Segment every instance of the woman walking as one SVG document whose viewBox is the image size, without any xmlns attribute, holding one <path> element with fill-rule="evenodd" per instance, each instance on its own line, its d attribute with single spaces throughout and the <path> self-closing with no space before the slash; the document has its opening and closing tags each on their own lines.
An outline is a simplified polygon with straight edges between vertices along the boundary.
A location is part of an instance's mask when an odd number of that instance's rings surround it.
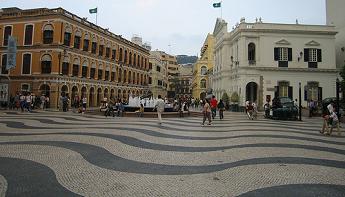
<svg viewBox="0 0 345 197">
<path fill-rule="evenodd" d="M 219 108 L 219 113 L 220 119 L 223 119 L 224 117 L 224 113 L 223 113 L 225 109 L 225 106 L 221 98 L 218 104 L 217 105 L 218 110 Z"/>
<path fill-rule="evenodd" d="M 211 109 L 209 101 L 206 99 L 204 99 L 203 104 L 204 102 L 203 109 L 203 122 L 202 124 L 203 126 L 206 120 L 207 117 L 209 123 L 207 124 L 210 125 L 211 125 Z"/>
</svg>

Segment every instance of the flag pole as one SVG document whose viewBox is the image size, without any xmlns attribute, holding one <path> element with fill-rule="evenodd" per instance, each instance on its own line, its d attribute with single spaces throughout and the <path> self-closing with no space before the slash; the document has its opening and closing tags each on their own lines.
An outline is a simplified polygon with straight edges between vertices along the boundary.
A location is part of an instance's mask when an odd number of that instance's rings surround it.
<svg viewBox="0 0 345 197">
<path fill-rule="evenodd" d="M 221 10 L 220 8 L 221 12 L 221 20 L 222 18 L 222 9 L 223 5 L 222 7 L 222 1 L 220 1 L 221 5 Z"/>
<path fill-rule="evenodd" d="M 97 22 L 98 11 L 98 7 L 96 7 L 96 25 L 98 25 Z"/>
</svg>

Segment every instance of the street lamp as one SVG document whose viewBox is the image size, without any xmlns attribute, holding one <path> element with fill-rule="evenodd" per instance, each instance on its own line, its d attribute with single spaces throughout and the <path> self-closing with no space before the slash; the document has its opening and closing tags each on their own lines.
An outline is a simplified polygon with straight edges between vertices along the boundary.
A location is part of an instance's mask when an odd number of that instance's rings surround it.
<svg viewBox="0 0 345 197">
<path fill-rule="evenodd" d="M 338 78 L 336 78 L 336 110 L 338 117 L 339 115 L 339 96 L 340 82 Z"/>
<path fill-rule="evenodd" d="M 58 70 L 57 83 L 58 88 L 57 95 L 57 106 L 59 109 L 59 103 L 60 89 L 59 84 L 60 84 L 61 68 L 61 63 L 62 65 L 61 58 L 63 58 L 61 57 L 65 58 L 66 52 L 65 48 L 64 50 L 63 48 L 63 55 L 62 57 L 62 52 L 61 51 L 58 55 L 59 62 L 58 63 L 58 68 L 59 66 Z"/>
<path fill-rule="evenodd" d="M 301 82 L 299 82 L 299 121 L 302 121 L 302 107 L 301 103 L 302 99 L 301 90 Z"/>
</svg>

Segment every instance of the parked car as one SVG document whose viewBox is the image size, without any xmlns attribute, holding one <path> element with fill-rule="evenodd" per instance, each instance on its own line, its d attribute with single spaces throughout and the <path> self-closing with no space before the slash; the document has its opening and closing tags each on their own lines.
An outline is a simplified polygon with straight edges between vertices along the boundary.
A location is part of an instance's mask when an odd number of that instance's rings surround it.
<svg viewBox="0 0 345 197">
<path fill-rule="evenodd" d="M 273 101 L 271 112 L 270 111 L 271 118 L 275 119 L 286 120 L 297 120 L 298 118 L 298 109 L 293 100 L 288 97 L 276 97 L 278 98 L 274 98 Z"/>
</svg>

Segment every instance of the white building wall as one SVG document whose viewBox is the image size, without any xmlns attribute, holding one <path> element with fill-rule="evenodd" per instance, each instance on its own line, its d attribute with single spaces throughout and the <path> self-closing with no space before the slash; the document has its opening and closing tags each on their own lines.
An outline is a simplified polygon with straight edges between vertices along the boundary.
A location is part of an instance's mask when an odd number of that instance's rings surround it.
<svg viewBox="0 0 345 197">
<path fill-rule="evenodd" d="M 342 68 L 345 64 L 345 10 L 344 12 L 345 6 L 345 1 L 343 0 L 326 0 L 326 21 L 327 25 L 331 25 L 335 26 L 338 33 L 336 36 L 336 63 L 338 68 Z"/>
</svg>

